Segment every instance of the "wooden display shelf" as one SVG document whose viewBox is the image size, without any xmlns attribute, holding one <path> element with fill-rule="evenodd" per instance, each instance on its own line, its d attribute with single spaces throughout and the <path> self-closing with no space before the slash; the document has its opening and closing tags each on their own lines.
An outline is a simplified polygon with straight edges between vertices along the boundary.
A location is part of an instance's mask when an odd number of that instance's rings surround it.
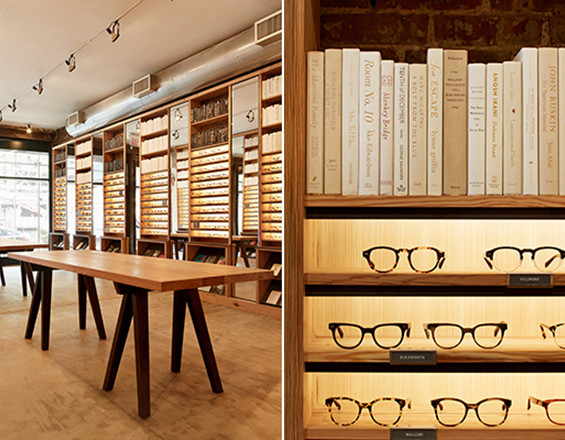
<svg viewBox="0 0 565 440">
<path fill-rule="evenodd" d="M 565 208 L 565 196 L 484 196 L 480 195 L 462 196 L 369 196 L 319 195 L 306 195 L 305 206 L 310 207 L 363 208 L 440 208 Z"/>
<path fill-rule="evenodd" d="M 202 149 L 217 147 L 225 145 L 227 145 L 230 143 L 227 141 L 223 141 L 221 142 L 217 142 L 217 143 L 191 147 L 191 150 L 194 151 L 198 151 Z"/>
<path fill-rule="evenodd" d="M 267 125 L 263 125 L 261 128 L 262 132 L 267 131 L 269 132 L 282 130 L 282 122 L 279 122 L 275 123 Z"/>
<path fill-rule="evenodd" d="M 282 94 L 278 94 L 270 97 L 264 98 L 262 98 L 262 106 L 268 105 L 270 104 L 274 104 L 282 101 Z"/>
<path fill-rule="evenodd" d="M 168 148 L 163 148 L 165 149 L 157 150 L 149 152 L 141 153 L 140 151 L 140 157 L 143 158 L 158 156 L 166 155 L 168 152 Z"/>
<path fill-rule="evenodd" d="M 226 122 L 228 121 L 229 113 L 225 113 L 214 117 L 194 122 L 190 124 L 192 128 L 198 128 L 203 126 L 219 124 L 219 123 Z"/>
<path fill-rule="evenodd" d="M 168 128 L 163 128 L 149 133 L 141 134 L 140 136 L 141 140 L 145 140 L 150 138 L 168 134 Z M 149 120 L 153 118 L 148 118 Z"/>
<path fill-rule="evenodd" d="M 564 436 L 563 427 L 552 424 L 547 418 L 541 407 L 530 413 L 513 412 L 511 407 L 507 420 L 503 425 L 493 428 L 486 427 L 474 419 L 475 414 L 471 411 L 464 422 L 459 426 L 450 429 L 438 424 L 430 405 L 429 414 L 411 414 L 409 410 L 404 410 L 398 426 L 404 428 L 430 428 L 437 427 L 437 440 L 562 440 Z M 313 414 L 304 429 L 304 439 L 315 440 L 356 440 L 365 439 L 390 440 L 390 428 L 377 425 L 371 421 L 359 420 L 355 425 L 343 427 L 336 425 L 330 420 L 329 412 Z M 362 411 L 361 418 L 369 417 L 366 411 Z"/>
<path fill-rule="evenodd" d="M 54 232 L 50 234 L 49 245 L 49 250 L 68 250 L 70 246 L 70 235 L 65 232 Z"/>
</svg>

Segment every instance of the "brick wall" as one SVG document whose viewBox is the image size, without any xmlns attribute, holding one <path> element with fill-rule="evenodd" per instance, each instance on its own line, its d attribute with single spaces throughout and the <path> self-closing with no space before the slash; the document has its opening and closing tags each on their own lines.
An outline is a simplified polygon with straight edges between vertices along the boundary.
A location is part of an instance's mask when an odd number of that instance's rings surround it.
<svg viewBox="0 0 565 440">
<path fill-rule="evenodd" d="M 409 62 L 426 62 L 426 48 L 435 47 L 468 49 L 470 62 L 488 62 L 510 60 L 523 46 L 565 46 L 565 0 L 325 0 L 321 0 L 321 48 L 336 47 L 355 47 L 381 51 L 383 58 Z"/>
</svg>

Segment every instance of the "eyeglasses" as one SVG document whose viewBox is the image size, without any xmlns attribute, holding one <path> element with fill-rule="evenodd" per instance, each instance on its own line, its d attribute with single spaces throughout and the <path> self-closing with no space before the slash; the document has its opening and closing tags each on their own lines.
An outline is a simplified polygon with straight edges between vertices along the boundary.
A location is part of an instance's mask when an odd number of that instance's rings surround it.
<svg viewBox="0 0 565 440">
<path fill-rule="evenodd" d="M 529 396 L 528 399 L 527 409 L 530 410 L 532 404 L 541 406 L 545 409 L 547 417 L 549 421 L 557 425 L 565 425 L 565 399 L 555 399 L 541 400 L 531 396 Z"/>
<path fill-rule="evenodd" d="M 545 246 L 532 249 L 521 249 L 511 246 L 502 246 L 485 251 L 485 261 L 489 268 L 498 270 L 502 272 L 511 272 L 519 268 L 523 261 L 525 253 L 529 253 L 537 269 L 544 272 L 553 272 L 559 268 L 565 256 L 565 251 L 559 248 L 551 246 Z"/>
<path fill-rule="evenodd" d="M 550 326 L 546 325 L 542 323 L 540 327 L 543 339 L 548 338 L 544 329 L 549 330 L 553 336 L 554 341 L 559 348 L 565 349 L 565 324 L 561 323 Z"/>
<path fill-rule="evenodd" d="M 458 398 L 441 398 L 430 401 L 437 419 L 440 424 L 447 427 L 454 427 L 460 425 L 465 419 L 470 408 L 474 410 L 479 421 L 486 426 L 491 427 L 502 425 L 507 419 L 509 409 L 512 403 L 511 400 L 502 398 L 487 398 L 473 404 L 469 404 Z"/>
<path fill-rule="evenodd" d="M 445 349 L 451 349 L 455 348 L 461 344 L 466 333 L 472 334 L 473 339 L 478 346 L 484 349 L 493 349 L 500 345 L 508 326 L 504 321 L 499 323 L 485 323 L 479 324 L 474 327 L 466 328 L 454 323 L 432 323 L 424 324 L 424 331 L 428 340 L 430 337 L 430 332 L 433 340 L 438 347 Z"/>
<path fill-rule="evenodd" d="M 386 246 L 378 246 L 366 250 L 362 253 L 370 268 L 380 273 L 389 273 L 397 267 L 400 257 L 400 253 L 407 252 L 408 261 L 411 269 L 419 273 L 429 273 L 439 267 L 441 269 L 445 261 L 445 252 L 432 247 L 415 247 L 410 249 L 406 248 L 397 249 Z"/>
<path fill-rule="evenodd" d="M 409 338 L 411 325 L 408 323 L 386 323 L 377 325 L 371 328 L 366 328 L 356 324 L 348 323 L 329 323 L 328 326 L 332 333 L 333 339 L 338 346 L 345 349 L 353 349 L 359 346 L 362 342 L 364 337 L 367 333 L 371 334 L 374 342 L 379 347 L 385 349 L 390 349 L 398 347 L 402 343 L 405 334 Z"/>
<path fill-rule="evenodd" d="M 349 397 L 332 397 L 325 400 L 325 404 L 328 409 L 332 421 L 339 426 L 347 426 L 352 425 L 357 422 L 363 409 L 367 408 L 373 421 L 377 424 L 383 426 L 390 426 L 398 423 L 402 415 L 402 411 L 404 407 L 411 407 L 410 401 L 402 399 L 389 397 L 384 397 L 376 399 L 368 403 L 363 403 Z"/>
</svg>

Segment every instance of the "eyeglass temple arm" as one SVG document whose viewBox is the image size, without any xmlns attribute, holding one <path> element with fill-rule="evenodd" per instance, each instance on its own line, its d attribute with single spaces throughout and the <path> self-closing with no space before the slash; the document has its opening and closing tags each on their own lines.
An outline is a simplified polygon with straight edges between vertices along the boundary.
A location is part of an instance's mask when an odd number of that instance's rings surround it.
<svg viewBox="0 0 565 440">
<path fill-rule="evenodd" d="M 329 398 L 325 400 L 325 404 L 329 409 L 333 403 L 334 404 L 336 405 L 338 410 L 341 410 L 341 406 L 338 401 L 334 398 Z"/>
<path fill-rule="evenodd" d="M 549 331 L 549 327 L 542 323 L 541 325 L 540 323 L 540 328 L 542 335 L 543 339 L 545 340 L 547 338 L 546 333 L 544 329 L 544 327 L 548 329 Z"/>
<path fill-rule="evenodd" d="M 427 339 L 430 339 L 430 332 L 428 328 L 427 329 L 427 324 L 423 324 L 423 326 L 425 333 Z"/>
<path fill-rule="evenodd" d="M 549 260 L 545 262 L 544 267 L 548 268 L 547 267 L 557 258 L 561 256 L 553 255 L 555 256 L 552 256 Z"/>
<path fill-rule="evenodd" d="M 486 257 L 484 257 L 484 260 L 489 268 L 490 269 L 492 270 L 493 268 L 493 266 L 489 259 Z"/>
<path fill-rule="evenodd" d="M 531 396 L 528 397 L 527 410 L 529 410 L 531 409 L 531 405 L 532 403 L 540 406 L 543 406 L 543 402 L 541 400 Z"/>
</svg>

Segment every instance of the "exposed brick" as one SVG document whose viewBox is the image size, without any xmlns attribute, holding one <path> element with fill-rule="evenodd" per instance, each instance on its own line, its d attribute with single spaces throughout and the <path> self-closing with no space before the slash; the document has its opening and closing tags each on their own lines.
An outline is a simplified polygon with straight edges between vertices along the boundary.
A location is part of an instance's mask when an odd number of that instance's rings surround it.
<svg viewBox="0 0 565 440">
<path fill-rule="evenodd" d="M 512 11 L 515 7 L 512 0 L 490 0 L 490 4 L 491 8 L 497 11 Z M 526 4 L 527 4 L 527 0 L 526 0 Z"/>
<path fill-rule="evenodd" d="M 530 4 L 531 10 L 538 12 L 552 13 L 559 12 L 565 12 L 565 3 L 561 0 L 532 0 Z"/>
<path fill-rule="evenodd" d="M 421 47 L 423 48 L 415 49 L 410 49 L 406 50 L 405 56 L 405 60 L 402 60 L 409 63 L 426 63 L 427 59 L 427 48 Z"/>
<path fill-rule="evenodd" d="M 370 8 L 370 0 L 321 0 L 321 7 L 329 7 L 336 8 L 334 7 L 353 8 Z"/>
<path fill-rule="evenodd" d="M 427 39 L 428 16 L 424 15 L 406 15 L 375 13 L 361 14 L 321 15 L 321 37 L 327 48 L 333 45 L 340 47 L 350 44 L 355 46 L 373 44 L 420 44 Z"/>
<path fill-rule="evenodd" d="M 494 37 L 494 19 L 481 16 L 454 16 L 448 15 L 446 16 L 440 16 L 435 18 L 434 31 L 434 40 L 442 47 L 469 46 L 486 46 L 492 44 Z"/>
<path fill-rule="evenodd" d="M 471 10 L 479 8 L 482 4 L 482 0 L 376 0 L 375 5 L 377 9 L 388 9 L 392 8 L 406 10 Z"/>
<path fill-rule="evenodd" d="M 490 47 L 482 49 L 476 48 L 472 48 L 468 50 L 468 61 L 471 63 L 479 62 L 484 63 L 509 61 L 513 59 L 519 48 L 498 48 Z"/>
<path fill-rule="evenodd" d="M 556 15 L 549 18 L 549 33 L 552 46 L 553 45 L 561 45 L 565 44 L 565 15 Z"/>
<path fill-rule="evenodd" d="M 520 12 L 529 10 L 529 1 L 527 0 L 514 0 L 514 6 L 513 8 L 515 12 Z"/>
<path fill-rule="evenodd" d="M 500 45 L 506 45 L 533 46 L 539 45 L 541 41 L 543 19 L 539 17 L 508 16 L 498 19 L 496 25 L 496 32 L 493 44 Z"/>
</svg>

